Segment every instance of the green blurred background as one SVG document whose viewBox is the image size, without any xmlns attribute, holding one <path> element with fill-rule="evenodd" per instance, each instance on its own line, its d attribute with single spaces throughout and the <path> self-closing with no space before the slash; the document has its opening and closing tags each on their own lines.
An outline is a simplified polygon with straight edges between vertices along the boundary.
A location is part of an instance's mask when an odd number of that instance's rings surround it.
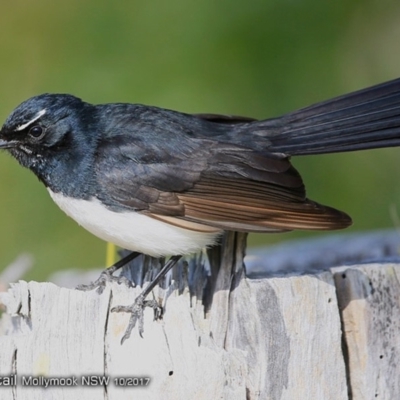
<svg viewBox="0 0 400 400">
<path fill-rule="evenodd" d="M 263 118 L 272 117 L 338 95 L 400 76 L 400 3 L 396 1 L 358 1 L 338 0 L 334 2 L 309 0 L 186 1 L 182 0 L 125 1 L 73 0 L 66 2 L 17 0 L 4 6 L 0 15 L 1 92 L 0 117 L 2 121 L 15 106 L 27 98 L 43 92 L 64 92 L 74 94 L 90 102 L 137 102 L 190 112 L 228 113 Z M 43 280 L 55 269 L 76 267 L 85 268 L 105 265 L 105 244 L 79 227 L 53 204 L 45 189 L 30 172 L 20 167 L 15 160 L 4 153 L 0 155 L 0 244 L 0 268 L 5 266 L 23 251 L 34 254 L 36 267 L 25 278 Z M 400 149 L 387 149 L 349 154 L 297 158 L 293 161 L 304 177 L 310 198 L 347 211 L 355 220 L 350 232 L 396 226 L 395 210 L 399 208 L 400 192 L 398 160 Z M 310 235 L 306 232 L 274 235 L 252 235 L 251 244 L 267 244 Z"/>
</svg>

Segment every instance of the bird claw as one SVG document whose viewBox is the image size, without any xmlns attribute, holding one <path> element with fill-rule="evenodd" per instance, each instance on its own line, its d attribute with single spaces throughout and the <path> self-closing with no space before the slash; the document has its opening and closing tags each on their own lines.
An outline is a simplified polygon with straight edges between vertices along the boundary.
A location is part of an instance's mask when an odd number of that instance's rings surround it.
<svg viewBox="0 0 400 400">
<path fill-rule="evenodd" d="M 95 289 L 97 290 L 98 294 L 102 294 L 108 282 L 109 283 L 114 282 L 118 284 L 123 284 L 130 288 L 134 285 L 124 276 L 113 276 L 111 271 L 107 270 L 102 271 L 98 279 L 86 285 L 85 284 L 81 284 L 76 287 L 77 290 L 85 291 L 89 291 Z"/>
<path fill-rule="evenodd" d="M 144 309 L 147 307 L 151 307 L 154 312 L 154 320 L 162 319 L 163 308 L 158 304 L 156 300 L 145 300 L 145 298 L 141 293 L 135 300 L 133 304 L 126 306 L 117 306 L 112 308 L 110 312 L 125 312 L 131 314 L 129 322 L 124 335 L 121 340 L 121 346 L 124 342 L 124 341 L 130 337 L 131 333 L 137 322 L 138 322 L 138 330 L 141 337 L 143 337 L 144 329 Z"/>
</svg>

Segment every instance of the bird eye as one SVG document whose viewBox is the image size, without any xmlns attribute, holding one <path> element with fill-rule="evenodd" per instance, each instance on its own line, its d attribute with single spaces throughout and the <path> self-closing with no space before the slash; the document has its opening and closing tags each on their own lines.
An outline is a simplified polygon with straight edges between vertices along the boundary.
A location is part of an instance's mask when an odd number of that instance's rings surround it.
<svg viewBox="0 0 400 400">
<path fill-rule="evenodd" d="M 33 126 L 29 131 L 29 135 L 36 139 L 41 137 L 44 131 L 42 127 L 40 126 Z"/>
</svg>

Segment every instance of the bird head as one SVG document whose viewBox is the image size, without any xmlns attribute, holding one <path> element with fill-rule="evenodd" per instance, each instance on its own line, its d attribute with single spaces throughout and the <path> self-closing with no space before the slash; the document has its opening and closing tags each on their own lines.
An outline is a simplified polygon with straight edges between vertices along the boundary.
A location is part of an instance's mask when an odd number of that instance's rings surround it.
<svg viewBox="0 0 400 400">
<path fill-rule="evenodd" d="M 0 131 L 0 148 L 7 149 L 23 166 L 34 169 L 35 166 L 41 163 L 43 159 L 49 160 L 60 152 L 63 147 L 70 149 L 73 145 L 76 132 L 83 131 L 82 125 L 90 115 L 87 110 L 90 105 L 73 96 L 64 94 L 44 94 L 28 99 L 15 108 L 5 122 Z"/>
</svg>

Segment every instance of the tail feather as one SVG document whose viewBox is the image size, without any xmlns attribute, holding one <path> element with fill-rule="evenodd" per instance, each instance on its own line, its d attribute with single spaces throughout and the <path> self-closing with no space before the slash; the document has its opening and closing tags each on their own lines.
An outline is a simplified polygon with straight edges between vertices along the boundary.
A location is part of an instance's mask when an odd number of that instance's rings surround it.
<svg viewBox="0 0 400 400">
<path fill-rule="evenodd" d="M 342 96 L 287 114 L 280 118 L 272 120 L 275 126 L 274 133 L 267 136 L 271 143 L 268 147 L 269 151 L 284 153 L 288 155 L 295 155 L 318 154 L 397 146 L 400 146 L 400 78 L 385 83 Z M 267 121 L 258 122 L 268 130 L 272 121 Z"/>
</svg>

